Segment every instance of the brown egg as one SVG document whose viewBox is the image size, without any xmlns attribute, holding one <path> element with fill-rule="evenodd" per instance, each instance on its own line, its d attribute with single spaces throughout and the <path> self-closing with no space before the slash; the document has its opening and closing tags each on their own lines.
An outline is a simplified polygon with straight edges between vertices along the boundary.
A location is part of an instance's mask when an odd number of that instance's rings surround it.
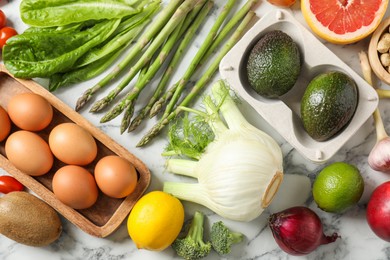
<svg viewBox="0 0 390 260">
<path fill-rule="evenodd" d="M 50 148 L 55 156 L 57 158 L 63 162 L 69 164 L 84 166 L 92 162 L 95 158 L 97 154 L 97 145 L 95 140 L 90 133 L 80 126 L 74 123 L 62 123 L 53 128 L 49 136 L 49 144 Z"/>
<path fill-rule="evenodd" d="M 13 123 L 20 128 L 24 130 L 35 131 L 39 131 L 43 129 L 49 125 L 53 117 L 53 109 L 50 103 L 43 97 L 37 94 L 30 92 L 14 95 L 9 101 L 7 109 L 10 118 Z"/>
<path fill-rule="evenodd" d="M 77 209 L 83 209 L 91 207 L 96 201 L 98 197 L 98 189 L 95 181 L 93 175 L 89 171 L 84 168 L 80 166 L 74 165 L 66 165 L 57 170 L 53 177 L 52 184 L 53 192 L 58 199 L 65 204 L 72 208 Z"/>
<path fill-rule="evenodd" d="M 16 168 L 25 173 L 32 176 L 39 176 L 44 174 L 48 172 L 51 168 L 54 160 L 48 144 L 37 134 L 29 131 L 21 130 L 13 133 L 7 138 L 5 145 L 5 152 L 8 159 Z"/>
<path fill-rule="evenodd" d="M 2 107 L 0 105 L 0 142 L 4 140 L 9 134 L 11 129 L 11 122 L 8 115 L 7 111 Z"/>
<path fill-rule="evenodd" d="M 96 182 L 101 191 L 108 196 L 116 198 L 121 198 L 125 197 L 129 195 L 135 190 L 137 183 L 137 173 L 135 168 L 129 161 L 122 157 L 114 155 L 109 155 L 111 156 L 106 156 L 99 160 L 95 167 L 94 173 Z"/>
</svg>

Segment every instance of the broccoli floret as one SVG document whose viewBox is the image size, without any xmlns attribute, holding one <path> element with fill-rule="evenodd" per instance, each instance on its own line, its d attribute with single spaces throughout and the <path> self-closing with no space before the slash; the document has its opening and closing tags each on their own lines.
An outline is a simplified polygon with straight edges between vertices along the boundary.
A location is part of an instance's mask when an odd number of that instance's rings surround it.
<svg viewBox="0 0 390 260">
<path fill-rule="evenodd" d="M 213 224 L 210 233 L 210 240 L 213 248 L 218 254 L 222 255 L 230 253 L 231 249 L 231 247 L 233 244 L 241 242 L 243 239 L 243 234 L 238 232 L 234 232 L 232 231 L 227 227 L 225 225 L 222 221 L 218 221 Z"/>
<path fill-rule="evenodd" d="M 203 242 L 203 231 L 204 217 L 203 213 L 196 211 L 192 220 L 189 231 L 185 238 L 178 238 L 173 242 L 172 246 L 178 255 L 182 257 L 187 260 L 193 260 L 200 259 L 207 256 L 211 250 L 211 242 Z"/>
</svg>

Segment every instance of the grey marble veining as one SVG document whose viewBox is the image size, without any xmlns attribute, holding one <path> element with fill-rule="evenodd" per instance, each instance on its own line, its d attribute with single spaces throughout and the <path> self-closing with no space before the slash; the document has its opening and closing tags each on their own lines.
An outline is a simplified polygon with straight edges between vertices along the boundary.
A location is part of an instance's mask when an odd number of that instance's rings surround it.
<svg viewBox="0 0 390 260">
<path fill-rule="evenodd" d="M 324 232 L 329 235 L 336 231 L 341 237 L 335 243 L 322 246 L 309 255 L 298 257 L 288 255 L 279 248 L 273 238 L 267 223 L 267 218 L 270 213 L 266 211 L 258 218 L 248 223 L 244 223 L 224 220 L 229 227 L 245 234 L 244 242 L 234 246 L 231 254 L 223 258 L 212 252 L 206 259 L 281 260 L 308 259 L 315 260 L 342 259 L 360 260 L 373 259 L 377 260 L 390 259 L 390 247 L 388 243 L 376 237 L 369 227 L 365 219 L 365 208 L 372 190 L 379 184 L 390 179 L 389 175 L 371 170 L 367 163 L 367 157 L 376 140 L 376 136 L 371 117 L 328 163 L 336 161 L 345 161 L 357 166 L 362 173 L 365 183 L 365 189 L 359 204 L 343 214 L 331 214 L 323 212 L 317 208 L 311 197 L 307 200 L 306 205 L 319 214 L 324 225 Z M 72 260 L 76 259 L 91 260 L 154 259 L 162 260 L 167 259 L 179 259 L 170 247 L 162 252 L 155 252 L 137 249 L 128 236 L 125 222 L 111 235 L 106 238 L 96 238 L 85 233 L 62 217 L 63 232 L 58 240 L 49 246 L 41 248 L 33 248 L 16 243 L 0 235 L 0 259 L 5 260 Z M 160 154 L 166 143 L 166 139 L 162 135 L 146 148 L 139 149 L 134 146 L 145 131 L 140 130 L 130 134 L 119 135 L 120 118 L 105 124 L 99 124 L 100 114 L 89 114 L 86 109 L 80 112 L 83 116 L 137 156 L 148 165 L 152 173 L 152 182 L 148 191 L 162 188 L 162 182 L 176 178 L 164 170 L 164 161 Z M 245 102 L 239 106 L 250 122 L 274 136 L 281 146 L 284 156 L 284 173 L 297 173 L 307 175 L 313 181 L 316 175 L 324 166 L 313 163 L 305 159 L 282 138 L 261 118 Z M 367 50 L 369 40 L 365 39 L 358 43 L 344 46 L 327 43 L 321 40 L 325 45 L 360 75 L 360 66 L 357 54 L 360 50 Z M 74 107 L 76 100 L 83 92 L 87 88 L 100 79 L 96 78 L 88 82 L 71 87 L 58 90 L 54 94 L 70 106 Z M 20 19 L 18 12 L 19 0 L 1 2 L 0 7 L 6 13 L 16 29 L 20 32 L 27 28 Z M 192 215 L 194 211 L 200 209 L 206 214 L 206 225 L 222 219 L 212 212 L 200 206 L 183 201 L 187 218 Z M 381 100 L 379 106 L 387 131 L 390 132 L 390 107 L 387 100 Z M 260 17 L 275 7 L 265 1 L 261 1 L 256 13 Z M 306 26 L 300 11 L 300 2 L 289 9 L 296 19 Z M 198 34 L 188 55 L 194 53 L 201 43 L 206 30 L 202 30 Z M 211 25 L 220 7 L 224 1 L 215 1 L 218 5 L 211 14 L 211 20 L 206 24 Z M 181 76 L 183 69 L 190 59 L 184 60 L 177 74 Z M 151 120 L 144 124 L 145 129 L 149 129 L 156 121 Z M 389 86 L 378 82 L 380 87 L 389 88 Z M 38 80 L 43 86 L 48 82 Z M 206 226 L 206 235 L 209 230 Z M 103 96 L 106 92 L 98 95 Z"/>
</svg>

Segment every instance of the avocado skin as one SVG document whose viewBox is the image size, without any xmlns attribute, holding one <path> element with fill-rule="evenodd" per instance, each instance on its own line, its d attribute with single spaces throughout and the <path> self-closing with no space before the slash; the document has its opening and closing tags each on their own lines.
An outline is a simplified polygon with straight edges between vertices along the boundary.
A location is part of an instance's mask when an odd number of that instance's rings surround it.
<svg viewBox="0 0 390 260">
<path fill-rule="evenodd" d="M 318 141 L 326 141 L 335 135 L 349 124 L 356 110 L 358 102 L 358 90 L 355 81 L 344 73 L 336 71 L 332 71 L 318 75 L 310 82 L 301 100 L 301 118 L 305 129 L 312 138 Z"/>
<path fill-rule="evenodd" d="M 246 68 L 249 85 L 260 95 L 267 98 L 276 98 L 288 92 L 294 85 L 300 73 L 301 67 L 300 52 L 298 46 L 289 35 L 279 30 L 275 30 L 267 33 L 256 43 L 250 52 Z"/>
</svg>

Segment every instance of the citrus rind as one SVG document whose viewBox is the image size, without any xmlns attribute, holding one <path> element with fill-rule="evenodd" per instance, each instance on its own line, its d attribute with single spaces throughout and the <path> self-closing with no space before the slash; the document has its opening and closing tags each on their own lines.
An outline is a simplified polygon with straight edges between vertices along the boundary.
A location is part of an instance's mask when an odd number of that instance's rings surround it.
<svg viewBox="0 0 390 260">
<path fill-rule="evenodd" d="M 349 44 L 354 43 L 363 39 L 370 35 L 379 25 L 386 11 L 388 4 L 388 0 L 382 0 L 380 6 L 376 12 L 373 21 L 368 25 L 364 26 L 364 25 L 353 32 L 349 32 L 342 34 L 338 34 L 330 30 L 329 28 L 322 25 L 310 8 L 310 4 L 311 0 L 301 0 L 301 10 L 304 17 L 307 23 L 313 32 L 323 39 L 329 42 L 337 44 Z M 346 8 L 349 6 L 347 4 Z"/>
</svg>

